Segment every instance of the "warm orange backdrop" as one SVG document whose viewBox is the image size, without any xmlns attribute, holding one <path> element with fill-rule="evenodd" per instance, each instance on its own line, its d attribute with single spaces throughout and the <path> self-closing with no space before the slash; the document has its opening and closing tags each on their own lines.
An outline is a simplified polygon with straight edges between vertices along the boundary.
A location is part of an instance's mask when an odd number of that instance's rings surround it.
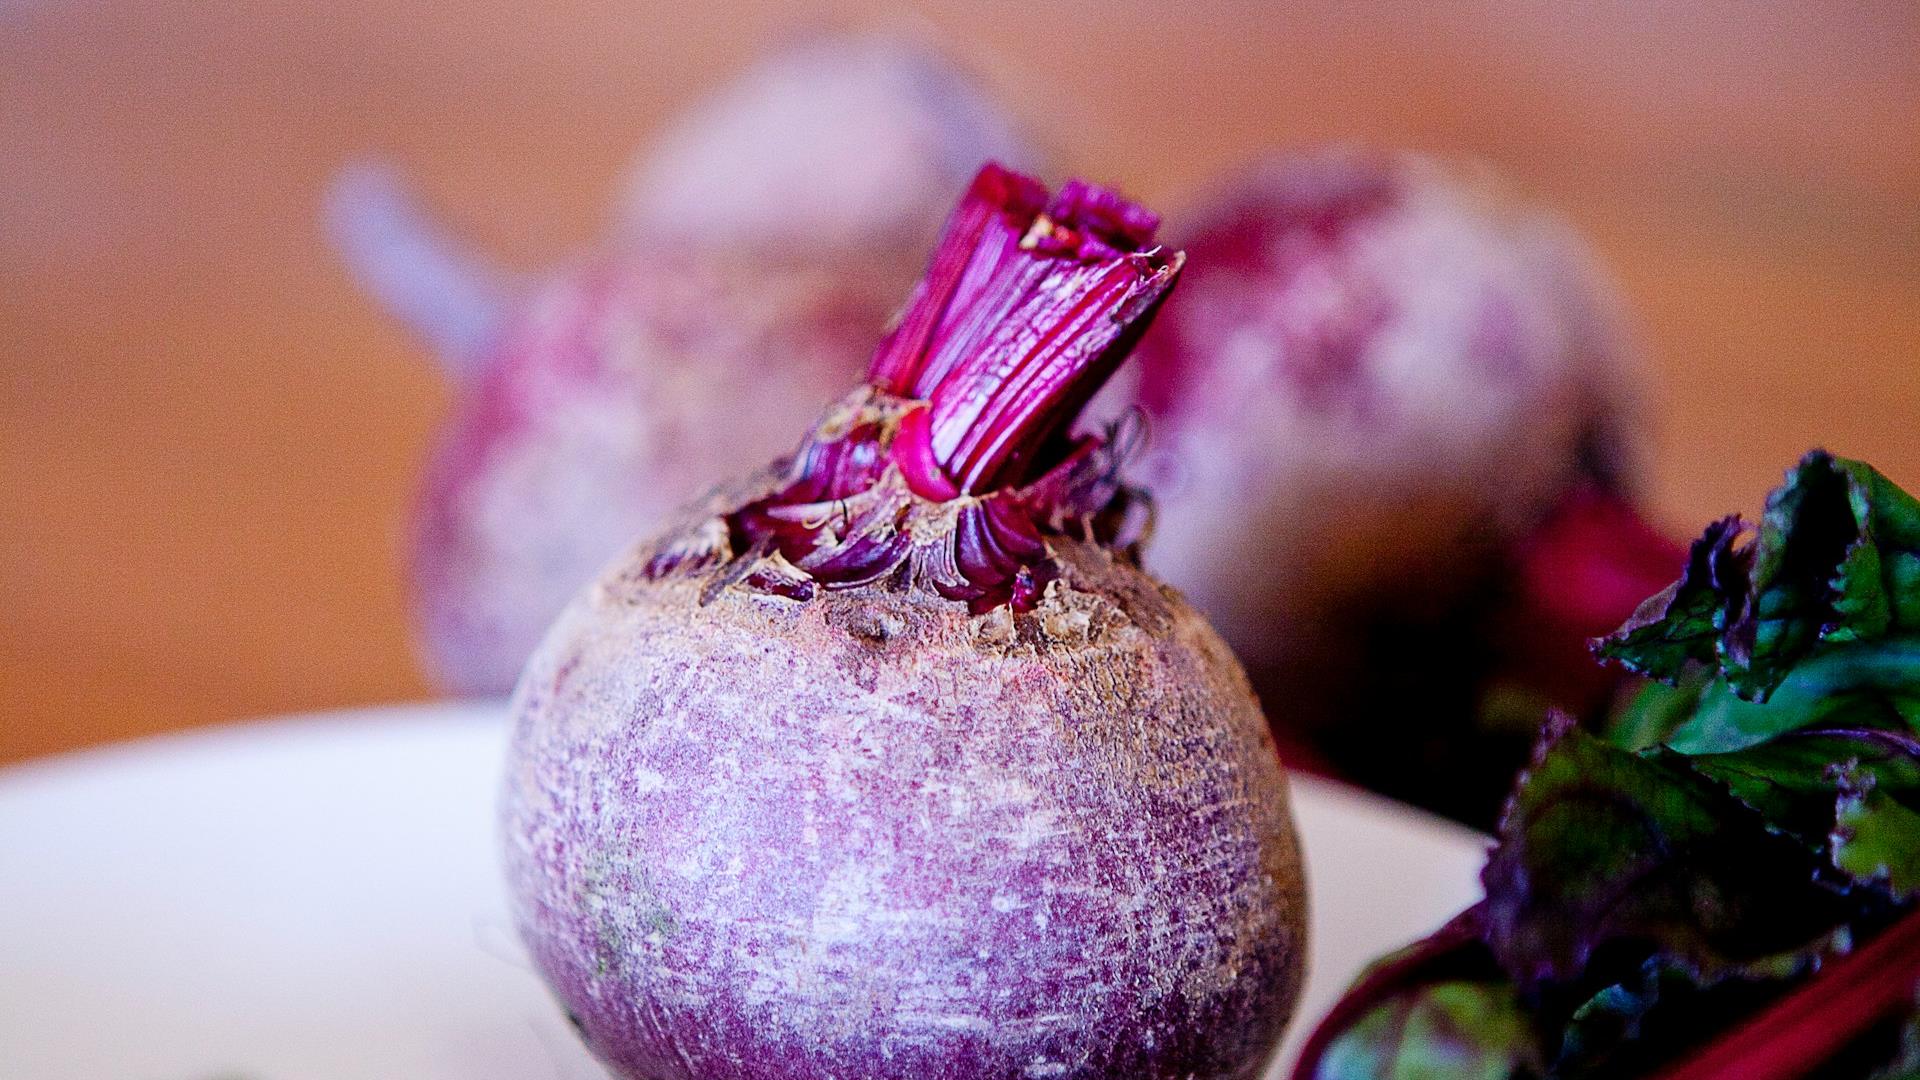
<svg viewBox="0 0 1920 1080">
<path fill-rule="evenodd" d="M 366 147 L 391 151 L 463 227 L 517 263 L 533 267 L 589 240 L 619 166 L 666 113 L 737 68 L 771 37 L 827 18 L 863 25 L 898 17 L 862 0 L 795 8 L 765 0 L 704 4 L 391 0 L 209 4 L 191 0 L 0 0 L 0 760 L 262 712 L 418 696 L 396 571 L 397 538 L 410 483 L 446 389 L 338 273 L 315 229 L 316 193 L 337 161 Z M 1337 0 L 1264 5 L 1136 0 L 991 1 L 927 7 L 919 18 L 986 74 L 1067 165 L 1169 204 L 1219 167 L 1268 145 L 1353 136 L 1491 158 L 1585 227 L 1621 277 L 1659 369 L 1657 512 L 1676 527 L 1755 504 L 1781 468 L 1814 442 L 1877 461 L 1903 483 L 1920 478 L 1920 8 L 1909 0 L 1563 4 L 1555 0 L 1419 4 L 1391 16 Z"/>
</svg>

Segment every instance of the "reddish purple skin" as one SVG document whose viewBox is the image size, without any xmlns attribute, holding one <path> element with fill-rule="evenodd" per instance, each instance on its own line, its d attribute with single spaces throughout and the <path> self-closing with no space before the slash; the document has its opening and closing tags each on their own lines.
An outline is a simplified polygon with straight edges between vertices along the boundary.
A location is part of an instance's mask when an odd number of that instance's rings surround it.
<svg viewBox="0 0 1920 1080">
<path fill-rule="evenodd" d="M 1296 1000 L 1305 945 L 1303 881 L 1282 772 L 1260 710 L 1227 648 L 1178 597 L 1105 552 L 1059 540 L 1065 573 L 1031 616 L 985 613 L 919 593 L 859 588 L 798 602 L 732 587 L 702 608 L 695 579 L 644 580 L 644 547 L 578 599 L 538 651 L 519 690 L 503 813 L 509 884 L 523 938 L 593 1050 L 621 1076 L 648 1080 L 886 1078 L 1253 1078 L 1271 1053 Z"/>
<path fill-rule="evenodd" d="M 1139 399 L 1153 420 L 1153 441 L 1139 474 L 1161 506 L 1146 564 L 1186 593 L 1238 651 L 1264 689 L 1276 686 L 1289 703 L 1366 675 L 1343 667 L 1360 652 L 1347 637 L 1357 613 L 1382 610 L 1398 618 L 1427 618 L 1460 600 L 1488 564 L 1537 525 L 1569 490 L 1597 480 L 1616 495 L 1631 491 L 1638 435 L 1631 349 L 1585 250 L 1560 222 L 1507 196 L 1487 180 L 1407 154 L 1334 151 L 1273 158 L 1197 213 L 1177 241 L 1189 254 L 1178 297 L 1141 342 Z"/>
<path fill-rule="evenodd" d="M 604 564 L 702 490 L 791 449 L 793 439 L 861 368 L 894 303 L 896 281 L 866 280 L 842 267 L 805 271 L 654 254 L 643 260 L 598 260 L 554 275 L 516 312 L 441 436 L 417 505 L 410 569 L 416 613 L 428 666 L 442 688 L 466 695 L 505 695 L 551 621 Z"/>
</svg>

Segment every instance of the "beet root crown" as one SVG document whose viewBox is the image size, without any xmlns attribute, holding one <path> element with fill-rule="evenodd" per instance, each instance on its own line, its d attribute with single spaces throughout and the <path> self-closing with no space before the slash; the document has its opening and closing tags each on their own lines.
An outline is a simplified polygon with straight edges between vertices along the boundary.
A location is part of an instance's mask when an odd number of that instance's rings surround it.
<svg viewBox="0 0 1920 1080">
<path fill-rule="evenodd" d="M 1057 572 L 1047 537 L 1067 534 L 1128 553 L 1141 538 L 1149 514 L 1144 493 L 1120 481 L 1120 466 L 1140 440 L 1138 420 L 1124 420 L 1104 434 L 1067 434 L 1081 410 L 1124 359 L 1176 280 L 1183 258 L 1152 245 L 1159 216 L 1103 188 L 1072 180 L 1052 199 L 1039 182 L 990 163 L 982 169 L 950 217 L 925 274 L 874 355 L 865 385 L 831 408 L 773 480 L 756 492 L 662 543 L 647 563 L 647 575 L 705 574 L 704 600 L 735 584 L 804 601 L 819 588 L 845 588 L 894 580 L 904 587 L 923 587 L 982 612 L 1002 604 L 1028 611 Z"/>
</svg>

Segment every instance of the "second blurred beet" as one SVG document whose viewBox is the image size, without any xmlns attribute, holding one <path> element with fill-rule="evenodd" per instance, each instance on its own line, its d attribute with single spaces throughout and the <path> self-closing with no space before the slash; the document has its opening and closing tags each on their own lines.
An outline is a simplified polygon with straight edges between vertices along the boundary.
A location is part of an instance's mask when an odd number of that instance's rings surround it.
<svg viewBox="0 0 1920 1080">
<path fill-rule="evenodd" d="M 1143 343 L 1138 398 L 1153 420 L 1152 449 L 1141 465 L 1166 510 L 1147 550 L 1148 565 L 1187 593 L 1238 650 L 1274 715 L 1301 718 L 1279 736 L 1303 761 L 1483 824 L 1525 745 L 1483 741 L 1478 726 L 1507 710 L 1563 701 L 1565 686 L 1592 695 L 1582 640 L 1626 616 L 1600 596 L 1598 618 L 1561 619 L 1542 631 L 1566 650 L 1516 629 L 1537 618 L 1528 575 L 1584 581 L 1586 572 L 1555 561 L 1574 547 L 1536 542 L 1540 530 L 1588 527 L 1578 551 L 1633 546 L 1668 574 L 1667 547 L 1633 512 L 1639 458 L 1638 371 L 1610 291 L 1585 248 L 1561 221 L 1515 198 L 1487 175 L 1411 154 L 1342 149 L 1271 158 L 1228 184 L 1173 231 L 1190 256 L 1183 305 L 1168 312 Z M 1568 663 L 1573 672 L 1537 670 L 1540 656 Z M 1448 772 L 1464 764 L 1485 782 Z"/>
</svg>

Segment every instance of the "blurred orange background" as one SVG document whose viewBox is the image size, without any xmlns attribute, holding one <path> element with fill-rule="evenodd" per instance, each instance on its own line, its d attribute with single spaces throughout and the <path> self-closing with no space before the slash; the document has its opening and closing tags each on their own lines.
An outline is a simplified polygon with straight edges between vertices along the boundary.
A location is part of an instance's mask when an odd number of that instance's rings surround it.
<svg viewBox="0 0 1920 1080">
<path fill-rule="evenodd" d="M 592 241 L 622 165 L 663 119 L 796 30 L 916 22 L 986 79 L 1066 169 L 1115 182 L 1173 213 L 1215 171 L 1271 146 L 1349 137 L 1488 159 L 1583 227 L 1620 278 L 1656 368 L 1654 513 L 1677 532 L 1732 509 L 1752 511 L 1785 466 L 1814 443 L 1873 461 L 1907 486 L 1920 479 L 1920 7 L 1909 0 L 1566 4 L 1523 0 L 1377 6 L 1317 0 L 1281 5 L 1074 0 L 929 5 L 908 17 L 877 3 L 653 5 L 562 0 L 534 7 L 483 0 L 267 1 L 235 10 L 186 0 L 0 0 L 0 683 L 0 762 L 130 736 L 278 711 L 426 696 L 409 647 L 398 545 L 411 485 L 448 389 L 421 352 L 356 292 L 322 242 L 315 214 L 322 185 L 342 159 L 373 148 L 397 157 L 456 225 L 512 262 L 534 268 Z"/>
</svg>

